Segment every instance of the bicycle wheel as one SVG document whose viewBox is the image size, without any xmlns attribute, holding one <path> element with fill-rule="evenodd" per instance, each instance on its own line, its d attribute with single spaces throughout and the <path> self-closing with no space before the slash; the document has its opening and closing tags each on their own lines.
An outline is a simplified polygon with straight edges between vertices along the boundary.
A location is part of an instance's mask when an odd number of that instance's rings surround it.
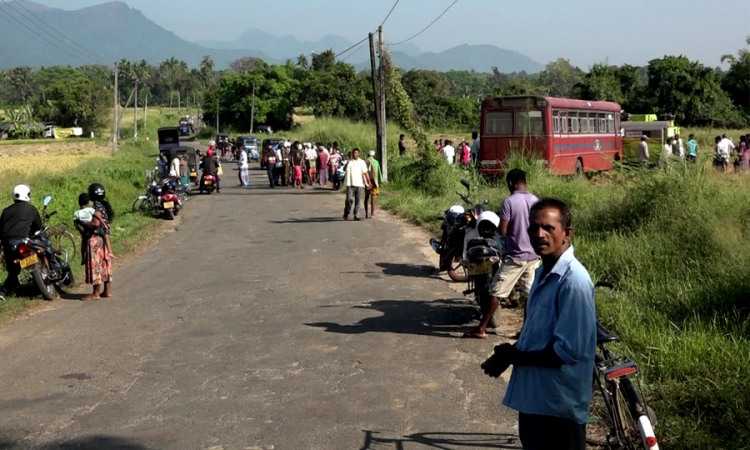
<svg viewBox="0 0 750 450">
<path fill-rule="evenodd" d="M 612 414 L 611 397 L 603 392 L 598 383 L 594 382 L 588 423 L 586 426 L 586 440 L 589 445 L 601 448 L 619 448 L 617 441 L 617 429 Z"/>
<path fill-rule="evenodd" d="M 656 422 L 656 418 L 652 410 L 642 402 L 630 379 L 626 377 L 619 380 L 615 393 L 616 402 L 615 407 L 618 411 L 620 434 L 619 439 L 623 448 L 635 450 L 647 448 L 658 448 L 656 439 L 653 432 L 653 426 Z M 647 430 L 642 428 L 644 418 Z M 639 427 L 639 419 L 643 420 L 642 421 Z"/>
<path fill-rule="evenodd" d="M 147 208 L 147 205 L 146 200 L 141 198 L 137 198 L 134 202 L 132 206 L 132 212 L 135 213 L 140 211 L 141 212 L 145 212 Z"/>
<path fill-rule="evenodd" d="M 64 251 L 67 255 L 68 264 L 78 256 L 77 249 L 77 240 L 73 234 L 63 225 L 59 225 L 48 231 L 48 235 L 52 242 L 53 248 L 56 251 Z"/>
</svg>

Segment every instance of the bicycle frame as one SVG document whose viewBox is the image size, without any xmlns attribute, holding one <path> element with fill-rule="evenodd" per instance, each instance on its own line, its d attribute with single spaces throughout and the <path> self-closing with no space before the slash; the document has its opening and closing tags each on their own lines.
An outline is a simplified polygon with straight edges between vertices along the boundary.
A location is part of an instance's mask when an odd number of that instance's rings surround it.
<svg viewBox="0 0 750 450">
<path fill-rule="evenodd" d="M 638 393 L 629 376 L 638 376 L 639 370 L 635 361 L 612 354 L 603 342 L 597 346 L 601 352 L 595 356 L 594 379 L 603 397 L 608 412 L 612 420 L 613 428 L 607 431 L 607 446 L 611 448 L 626 448 L 626 438 L 628 431 L 625 425 L 625 414 L 629 414 L 637 426 L 643 448 L 649 450 L 658 450 L 659 448 L 651 422 L 647 406 Z M 625 405 L 617 400 L 617 394 L 622 395 Z M 614 436 L 616 442 L 611 441 Z M 622 410 L 624 405 L 627 410 Z"/>
</svg>

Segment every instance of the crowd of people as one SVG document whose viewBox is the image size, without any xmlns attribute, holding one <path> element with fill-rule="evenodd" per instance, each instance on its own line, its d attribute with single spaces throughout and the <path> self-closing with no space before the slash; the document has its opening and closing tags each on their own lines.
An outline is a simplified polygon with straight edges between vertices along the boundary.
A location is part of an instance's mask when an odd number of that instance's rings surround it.
<svg viewBox="0 0 750 450">
<path fill-rule="evenodd" d="M 441 157 L 444 158 L 449 165 L 459 165 L 465 168 L 476 164 L 479 154 L 480 146 L 480 140 L 477 132 L 473 132 L 471 145 L 468 140 L 464 139 L 455 147 L 453 141 L 448 139 L 444 140 L 443 139 L 435 140 L 433 144 Z M 404 138 L 404 135 L 401 135 L 401 142 Z M 400 142 L 399 148 L 402 147 Z"/>
<path fill-rule="evenodd" d="M 85 283 L 92 286 L 92 293 L 82 298 L 83 301 L 94 301 L 112 296 L 112 260 L 114 256 L 110 240 L 110 223 L 115 219 L 115 213 L 107 200 L 104 186 L 98 183 L 93 183 L 88 187 L 88 192 L 80 194 L 78 198 L 78 208 L 73 216 L 74 225 L 81 235 L 81 263 L 84 267 Z M 31 204 L 32 191 L 28 185 L 18 185 L 12 191 L 13 204 L 4 209 L 0 217 L 0 240 L 5 258 L 7 277 L 0 291 L 0 299 L 5 300 L 9 295 L 17 293 L 21 286 L 19 279 L 21 267 L 8 259 L 20 242 L 31 237 L 43 228 L 43 221 L 38 209 Z"/>
<path fill-rule="evenodd" d="M 737 146 L 726 134 L 715 137 L 713 166 L 724 172 L 729 172 L 732 165 L 736 172 L 745 172 L 750 170 L 750 134 L 740 136 Z M 696 163 L 698 159 L 699 149 L 699 144 L 694 134 L 690 134 L 687 141 L 683 141 L 679 134 L 672 137 L 668 137 L 664 143 L 659 160 L 659 166 L 665 169 L 669 169 L 676 163 L 683 164 L 687 162 Z M 640 164 L 645 166 L 649 164 L 650 157 L 649 150 L 649 137 L 644 135 L 639 143 L 636 156 Z"/>
<path fill-rule="evenodd" d="M 344 219 L 348 219 L 352 212 L 354 220 L 360 220 L 360 212 L 362 200 L 365 204 L 365 218 L 375 217 L 376 201 L 381 183 L 382 173 L 379 162 L 375 156 L 375 151 L 369 151 L 367 159 L 360 159 L 360 150 L 356 148 L 344 154 L 337 142 L 323 144 L 311 142 L 285 141 L 273 146 L 267 146 L 262 156 L 264 164 L 267 168 L 269 187 L 289 186 L 295 189 L 303 189 L 307 186 L 319 185 L 325 187 L 331 184 L 333 189 L 338 190 L 342 183 L 346 188 L 346 198 Z"/>
</svg>

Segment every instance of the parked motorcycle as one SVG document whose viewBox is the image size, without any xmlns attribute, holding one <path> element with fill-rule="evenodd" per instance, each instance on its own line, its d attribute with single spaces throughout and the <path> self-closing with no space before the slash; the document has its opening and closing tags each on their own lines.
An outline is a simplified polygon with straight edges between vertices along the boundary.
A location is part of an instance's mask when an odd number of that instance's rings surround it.
<svg viewBox="0 0 750 450">
<path fill-rule="evenodd" d="M 484 311 L 486 309 L 491 297 L 490 292 L 490 284 L 500 266 L 505 250 L 504 238 L 499 235 L 500 218 L 494 212 L 484 211 L 479 215 L 475 229 L 477 235 L 466 242 L 466 269 L 468 276 L 468 289 L 462 293 L 468 295 L 474 294 L 475 300 Z M 490 327 L 497 328 L 500 323 L 500 308 L 498 308 L 488 322 Z"/>
<path fill-rule="evenodd" d="M 182 202 L 177 194 L 171 184 L 167 183 L 161 191 L 162 191 L 160 198 L 161 213 L 169 220 L 174 220 L 175 216 L 179 213 L 182 207 Z"/>
<path fill-rule="evenodd" d="M 68 262 L 68 253 L 63 249 L 54 249 L 52 241 L 47 232 L 46 224 L 49 218 L 55 215 L 56 211 L 45 213 L 46 209 L 52 200 L 52 196 L 46 196 L 43 203 L 44 207 L 42 215 L 43 221 L 42 229 L 35 233 L 33 237 L 18 241 L 14 246 L 11 256 L 13 263 L 18 264 L 22 270 L 27 270 L 45 300 L 54 300 L 64 288 L 72 287 L 75 283 L 74 276 Z"/>
<path fill-rule="evenodd" d="M 337 168 L 336 172 L 333 176 L 332 180 L 334 190 L 339 190 L 345 178 L 345 172 L 342 167 L 338 167 L 340 168 Z"/>
<path fill-rule="evenodd" d="M 441 240 L 431 239 L 430 244 L 434 251 L 440 256 L 438 271 L 447 271 L 451 280 L 458 282 L 464 282 L 468 280 L 468 276 L 466 272 L 464 263 L 466 259 L 464 250 L 467 236 L 473 236 L 477 220 L 480 214 L 486 210 L 485 205 L 489 202 L 472 206 L 472 201 L 470 197 L 471 185 L 469 181 L 464 179 L 460 182 L 467 190 L 467 194 L 456 192 L 469 209 L 468 213 L 463 206 L 457 204 L 448 209 L 443 216 L 436 218 L 443 222 L 441 226 Z"/>
<path fill-rule="evenodd" d="M 210 196 L 216 188 L 216 177 L 209 174 L 205 174 L 202 180 L 198 191 L 202 194 L 206 191 Z"/>
</svg>

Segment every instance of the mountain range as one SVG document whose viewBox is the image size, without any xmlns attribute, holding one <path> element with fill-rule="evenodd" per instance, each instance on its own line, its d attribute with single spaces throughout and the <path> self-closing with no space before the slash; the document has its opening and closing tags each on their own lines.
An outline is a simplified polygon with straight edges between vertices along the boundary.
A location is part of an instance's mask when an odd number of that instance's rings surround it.
<svg viewBox="0 0 750 450">
<path fill-rule="evenodd" d="M 40 67 L 45 66 L 90 64 L 95 62 L 109 64 L 121 59 L 136 60 L 144 59 L 154 65 L 173 56 L 196 68 L 204 55 L 210 55 L 219 69 L 226 68 L 232 60 L 247 56 L 260 58 L 269 63 L 282 63 L 288 59 L 295 61 L 299 54 L 308 55 L 330 49 L 338 53 L 353 44 L 342 36 L 328 35 L 314 42 L 301 41 L 291 35 L 278 37 L 257 29 L 250 29 L 234 41 L 208 41 L 190 42 L 163 28 L 123 2 L 115 1 L 72 11 L 52 8 L 26 0 L 0 1 L 0 44 L 0 69 L 18 66 Z M 403 69 L 460 70 L 490 71 L 492 67 L 497 67 L 503 72 L 525 71 L 531 73 L 542 70 L 543 66 L 525 55 L 490 45 L 464 45 L 437 53 L 424 53 L 415 45 L 408 43 L 391 50 L 395 64 Z M 369 69 L 369 54 L 364 47 L 341 56 L 360 69 Z"/>
</svg>

